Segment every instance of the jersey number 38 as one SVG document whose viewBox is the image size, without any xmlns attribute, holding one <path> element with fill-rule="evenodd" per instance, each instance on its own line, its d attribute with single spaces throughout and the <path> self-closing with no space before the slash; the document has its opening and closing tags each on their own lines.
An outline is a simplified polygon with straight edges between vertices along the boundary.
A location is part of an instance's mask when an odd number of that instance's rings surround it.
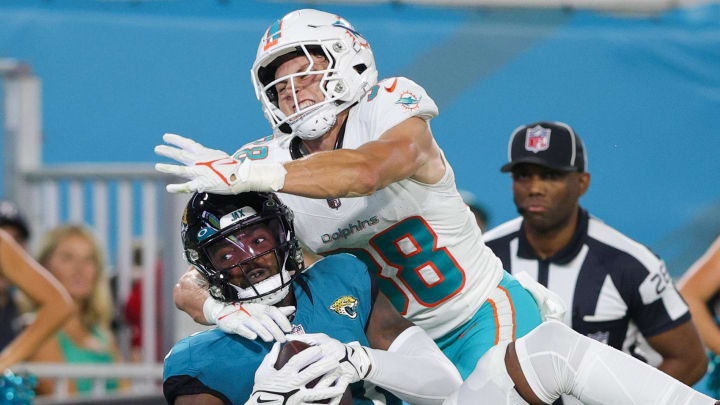
<svg viewBox="0 0 720 405">
<path fill-rule="evenodd" d="M 380 288 L 400 313 L 406 314 L 410 298 L 405 291 L 409 293 L 418 304 L 425 307 L 434 307 L 454 296 L 461 290 L 465 282 L 465 273 L 450 252 L 445 248 L 437 248 L 437 235 L 423 218 L 415 216 L 404 220 L 375 235 L 369 242 L 370 246 L 383 260 L 388 266 L 381 266 L 367 250 L 360 248 L 341 249 L 341 251 L 353 254 L 363 261 L 371 270 L 376 268 Z"/>
</svg>

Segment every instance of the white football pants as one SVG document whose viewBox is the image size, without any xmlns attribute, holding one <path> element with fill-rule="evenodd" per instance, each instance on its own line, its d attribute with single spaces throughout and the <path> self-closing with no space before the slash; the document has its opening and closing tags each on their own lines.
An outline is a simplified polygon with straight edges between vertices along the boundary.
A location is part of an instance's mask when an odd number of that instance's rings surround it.
<svg viewBox="0 0 720 405">
<path fill-rule="evenodd" d="M 654 368 L 616 349 L 579 334 L 558 321 L 546 321 L 525 336 L 516 341 L 515 346 L 523 373 L 535 394 L 545 403 L 550 404 L 562 394 L 572 395 L 587 405 L 708 405 L 717 404 L 715 400 L 694 390 L 681 382 Z M 495 346 L 482 357 L 473 372 L 458 390 L 445 403 L 453 405 L 518 405 L 527 404 L 517 393 L 505 367 L 504 360 L 506 343 Z"/>
</svg>

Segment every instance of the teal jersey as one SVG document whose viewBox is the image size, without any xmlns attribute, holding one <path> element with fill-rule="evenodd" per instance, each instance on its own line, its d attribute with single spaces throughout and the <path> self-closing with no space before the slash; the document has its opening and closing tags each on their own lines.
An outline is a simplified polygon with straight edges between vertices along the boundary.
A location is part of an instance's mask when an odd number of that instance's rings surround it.
<svg viewBox="0 0 720 405">
<path fill-rule="evenodd" d="M 179 395 L 208 393 L 222 399 L 228 404 L 243 404 L 251 395 L 256 369 L 273 345 L 260 340 L 249 340 L 236 335 L 227 334 L 218 329 L 212 329 L 181 339 L 171 350 L 164 361 L 164 381 L 163 388 L 166 399 L 172 404 Z M 292 285 L 297 303 L 297 311 L 293 321 L 293 333 L 324 333 L 343 342 L 357 341 L 364 345 L 368 345 L 365 331 L 377 291 L 374 281 L 363 262 L 348 254 L 339 254 L 324 258 L 306 270 Z M 356 404 L 369 403 L 365 396 L 377 396 L 366 391 L 360 383 L 353 386 L 353 395 Z"/>
</svg>

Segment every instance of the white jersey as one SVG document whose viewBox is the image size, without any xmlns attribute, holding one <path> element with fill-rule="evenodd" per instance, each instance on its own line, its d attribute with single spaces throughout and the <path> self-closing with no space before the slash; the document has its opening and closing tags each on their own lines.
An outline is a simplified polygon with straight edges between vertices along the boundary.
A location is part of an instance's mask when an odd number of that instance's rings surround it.
<svg viewBox="0 0 720 405">
<path fill-rule="evenodd" d="M 317 253 L 348 252 L 363 260 L 378 277 L 380 288 L 400 312 L 436 339 L 450 332 L 470 319 L 504 275 L 501 262 L 481 240 L 481 232 L 473 216 L 456 189 L 453 170 L 447 162 L 444 177 L 435 184 L 425 184 L 409 179 L 401 180 L 365 197 L 344 198 L 333 201 L 277 193 L 281 200 L 294 211 L 297 237 L 305 245 Z M 437 106 L 421 87 L 407 78 L 390 78 L 377 84 L 349 111 L 342 148 L 353 149 L 378 138 L 389 129 L 414 115 L 429 120 L 437 115 Z M 289 136 L 270 136 L 249 144 L 235 153 L 234 158 L 282 162 L 291 160 Z"/>
</svg>

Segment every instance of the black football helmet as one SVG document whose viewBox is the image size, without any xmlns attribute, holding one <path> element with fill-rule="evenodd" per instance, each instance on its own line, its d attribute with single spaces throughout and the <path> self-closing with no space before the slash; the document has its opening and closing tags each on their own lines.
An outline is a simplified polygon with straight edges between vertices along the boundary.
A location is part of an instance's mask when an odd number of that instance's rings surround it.
<svg viewBox="0 0 720 405">
<path fill-rule="evenodd" d="M 181 232 L 186 258 L 209 282 L 211 295 L 216 299 L 226 302 L 252 302 L 273 305 L 286 296 L 289 291 L 292 280 L 304 270 L 303 256 L 295 235 L 292 211 L 287 207 L 273 193 L 247 192 L 236 195 L 223 195 L 204 193 L 195 193 L 188 203 L 183 215 Z"/>
</svg>

